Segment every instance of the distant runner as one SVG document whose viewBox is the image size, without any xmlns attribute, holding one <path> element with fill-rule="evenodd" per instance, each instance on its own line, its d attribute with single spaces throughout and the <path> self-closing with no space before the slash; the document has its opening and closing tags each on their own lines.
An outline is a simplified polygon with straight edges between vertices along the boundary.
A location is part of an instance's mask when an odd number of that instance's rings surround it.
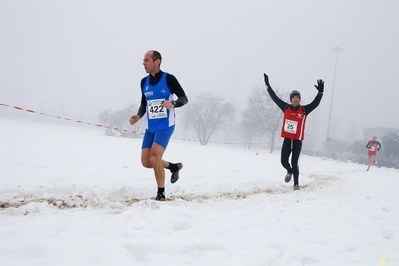
<svg viewBox="0 0 399 266">
<path fill-rule="evenodd" d="M 281 135 L 284 138 L 281 151 L 281 164 L 287 171 L 285 178 L 285 182 L 288 183 L 291 179 L 292 175 L 294 175 L 294 190 L 299 190 L 299 171 L 298 162 L 302 146 L 302 140 L 304 140 L 306 118 L 319 104 L 322 98 L 324 90 L 324 81 L 320 79 L 317 81 L 318 85 L 314 85 L 318 91 L 318 93 L 314 99 L 310 104 L 302 106 L 300 105 L 301 97 L 300 92 L 295 90 L 290 93 L 290 98 L 291 104 L 285 102 L 278 97 L 270 86 L 268 76 L 264 73 L 264 80 L 269 94 L 271 98 L 284 113 Z M 289 157 L 292 151 L 291 162 L 291 166 L 289 162 Z"/>
<path fill-rule="evenodd" d="M 381 149 L 381 145 L 378 140 L 377 142 L 377 137 L 374 135 L 371 140 L 367 143 L 366 148 L 368 148 L 368 167 L 366 171 L 370 171 L 369 170 L 371 166 L 375 161 L 375 158 L 378 150 L 379 151 Z"/>
</svg>

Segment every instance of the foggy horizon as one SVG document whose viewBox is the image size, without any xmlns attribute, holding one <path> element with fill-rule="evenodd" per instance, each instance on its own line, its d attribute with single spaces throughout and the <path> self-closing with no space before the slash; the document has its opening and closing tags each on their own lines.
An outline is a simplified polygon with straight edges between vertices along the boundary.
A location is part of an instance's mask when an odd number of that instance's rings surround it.
<svg viewBox="0 0 399 266">
<path fill-rule="evenodd" d="M 399 23 L 399 1 L 303 1 L 299 2 L 277 1 L 212 1 L 190 2 L 179 0 L 161 2 L 119 1 L 108 2 L 104 1 L 0 1 L 1 28 L 0 71 L 0 103 L 38 109 L 57 110 L 64 105 L 65 111 L 95 115 L 104 110 L 110 109 L 119 110 L 131 104 L 140 104 L 140 80 L 146 75 L 142 63 L 144 54 L 151 49 L 159 50 L 163 57 L 161 69 L 176 76 L 187 94 L 190 105 L 201 92 L 210 92 L 225 99 L 242 111 L 245 107 L 251 88 L 263 86 L 263 73 L 267 73 L 274 90 L 289 92 L 295 89 L 301 92 L 303 104 L 311 102 L 317 93 L 315 86 L 317 79 L 325 80 L 325 92 L 320 105 L 308 118 L 307 130 L 316 127 L 319 133 L 318 139 L 325 139 L 331 99 L 334 83 L 334 91 L 331 122 L 331 134 L 338 138 L 345 138 L 352 127 L 361 137 L 363 128 L 378 127 L 399 128 L 397 96 L 399 61 L 399 33 L 396 28 Z M 338 46 L 342 48 L 336 64 L 337 52 L 332 49 Z M 4 112 L 4 107 L 0 107 L 0 115 Z"/>
</svg>

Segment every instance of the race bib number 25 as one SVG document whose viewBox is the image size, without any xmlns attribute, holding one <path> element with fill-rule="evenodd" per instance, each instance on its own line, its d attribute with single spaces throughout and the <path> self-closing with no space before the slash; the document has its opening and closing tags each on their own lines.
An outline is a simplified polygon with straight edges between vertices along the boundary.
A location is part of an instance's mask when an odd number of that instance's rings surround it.
<svg viewBox="0 0 399 266">
<path fill-rule="evenodd" d="M 291 120 L 287 119 L 285 120 L 284 131 L 289 133 L 296 134 L 297 130 L 298 121 L 297 123 L 297 121 L 293 121 Z"/>
<path fill-rule="evenodd" d="M 158 99 L 154 100 L 149 100 L 148 103 L 148 107 L 149 119 L 158 119 L 167 117 L 167 114 L 166 109 L 162 104 L 164 101 L 164 99 Z"/>
</svg>

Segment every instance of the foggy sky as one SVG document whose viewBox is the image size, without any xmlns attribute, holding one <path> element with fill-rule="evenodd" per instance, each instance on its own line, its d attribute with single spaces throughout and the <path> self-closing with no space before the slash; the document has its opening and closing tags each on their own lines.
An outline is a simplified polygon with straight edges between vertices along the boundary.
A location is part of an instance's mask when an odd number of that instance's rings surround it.
<svg viewBox="0 0 399 266">
<path fill-rule="evenodd" d="M 26 108 L 57 108 L 61 104 L 67 109 L 96 114 L 105 109 L 121 109 L 130 104 L 140 102 L 140 81 L 146 74 L 141 63 L 145 52 L 151 49 L 159 50 L 164 58 L 160 69 L 175 75 L 185 90 L 191 102 L 202 91 L 212 92 L 232 102 L 239 108 L 245 108 L 248 94 L 252 87 L 264 86 L 262 73 L 267 72 L 273 88 L 283 91 L 300 90 L 303 103 L 309 103 L 318 92 L 314 87 L 317 79 L 325 79 L 325 94 L 320 106 L 309 116 L 308 123 L 319 128 L 321 136 L 326 133 L 337 53 L 331 50 L 338 45 L 345 50 L 339 53 L 335 81 L 331 131 L 338 137 L 346 136 L 353 124 L 361 134 L 362 128 L 379 126 L 399 128 L 398 86 L 399 82 L 399 1 L 372 0 L 358 1 L 253 1 L 190 1 L 180 0 L 158 1 L 22 1 L 2 0 L 0 6 L 0 102 L 13 105 L 24 104 Z"/>
</svg>

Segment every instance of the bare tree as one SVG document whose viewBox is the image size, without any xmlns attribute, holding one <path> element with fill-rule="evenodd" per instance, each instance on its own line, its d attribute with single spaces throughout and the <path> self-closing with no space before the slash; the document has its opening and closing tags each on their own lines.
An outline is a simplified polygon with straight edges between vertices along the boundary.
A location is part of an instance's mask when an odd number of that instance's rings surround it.
<svg viewBox="0 0 399 266">
<path fill-rule="evenodd" d="M 216 96 L 209 93 L 202 93 L 196 98 L 195 102 L 187 106 L 183 118 L 183 122 L 186 128 L 192 127 L 195 131 L 199 139 L 201 145 L 207 145 L 211 136 L 216 132 L 225 126 L 227 122 L 231 121 L 234 117 L 235 109 L 230 103 L 226 103 L 222 98 Z"/>
<path fill-rule="evenodd" d="M 129 118 L 137 112 L 137 106 L 133 104 L 122 109 L 117 111 L 109 110 L 102 111 L 99 116 L 99 121 L 106 129 L 105 135 L 114 136 L 118 134 L 123 137 L 138 137 L 142 133 L 145 128 L 145 124 L 146 118 L 145 116 L 137 123 L 133 126 L 129 124 Z"/>
<path fill-rule="evenodd" d="M 383 137 L 382 142 L 383 140 L 382 154 L 391 162 L 389 165 L 387 162 L 385 166 L 390 167 L 399 168 L 399 135 L 393 132 L 389 132 L 386 136 Z"/>
<path fill-rule="evenodd" d="M 258 134 L 271 133 L 271 138 L 270 153 L 272 153 L 274 149 L 274 145 L 276 133 L 281 129 L 283 113 L 279 107 L 273 102 L 268 93 L 266 89 L 262 87 L 256 87 L 251 89 L 251 93 L 248 99 L 248 106 L 243 113 L 243 120 L 240 125 L 245 126 L 247 133 L 253 135 Z M 275 90 L 276 94 L 283 100 L 289 97 L 288 93 L 280 93 L 279 90 Z"/>
<path fill-rule="evenodd" d="M 252 143 L 254 138 L 260 135 L 261 136 L 264 131 L 260 132 L 259 127 L 258 129 L 259 125 L 256 122 L 252 113 L 252 109 L 248 108 L 241 112 L 241 120 L 239 123 L 239 130 L 244 138 L 244 147 L 249 149 L 252 145 L 250 144 Z"/>
</svg>

